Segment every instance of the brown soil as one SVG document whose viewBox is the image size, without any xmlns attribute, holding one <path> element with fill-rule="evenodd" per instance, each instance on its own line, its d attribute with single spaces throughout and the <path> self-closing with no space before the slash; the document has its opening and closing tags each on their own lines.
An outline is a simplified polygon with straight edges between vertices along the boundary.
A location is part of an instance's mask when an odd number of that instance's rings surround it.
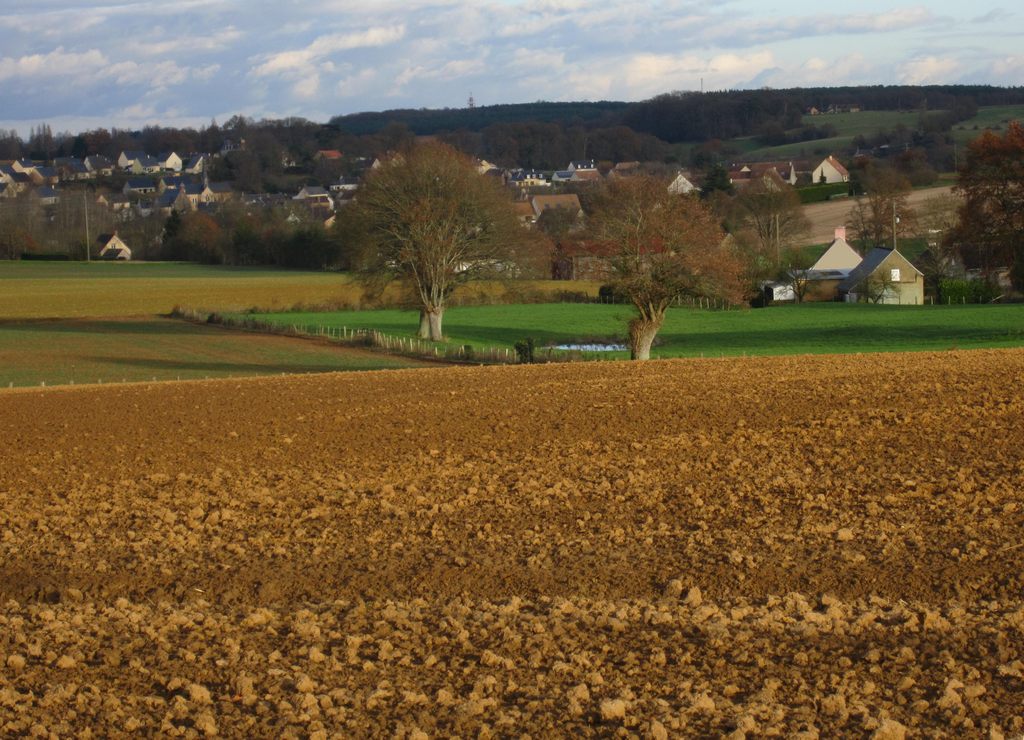
<svg viewBox="0 0 1024 740">
<path fill-rule="evenodd" d="M 1024 549 L 1024 350 L 924 354 L 501 367 L 0 392 L 0 602 L 0 734 L 214 734 L 239 737 L 573 735 L 998 736 L 1024 733 Z"/>
<path fill-rule="evenodd" d="M 811 228 L 805 239 L 806 244 L 811 245 L 831 243 L 834 237 L 835 228 L 846 225 L 849 221 L 850 213 L 856 205 L 856 198 L 845 198 L 823 203 L 804 206 L 804 212 L 811 223 Z M 938 187 L 912 191 L 907 197 L 907 202 L 912 206 L 919 206 L 927 200 L 942 195 L 947 195 L 952 191 L 950 186 Z"/>
</svg>

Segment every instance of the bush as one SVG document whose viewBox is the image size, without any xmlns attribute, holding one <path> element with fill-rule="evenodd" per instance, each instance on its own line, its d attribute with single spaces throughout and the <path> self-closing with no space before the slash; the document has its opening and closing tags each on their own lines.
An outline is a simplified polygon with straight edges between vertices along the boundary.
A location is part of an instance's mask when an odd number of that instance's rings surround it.
<svg viewBox="0 0 1024 740">
<path fill-rule="evenodd" d="M 515 343 L 514 348 L 519 362 L 525 364 L 531 364 L 535 362 L 535 342 L 532 337 L 528 337 Z"/>
<path fill-rule="evenodd" d="M 961 303 L 989 303 L 1000 295 L 999 287 L 983 280 L 946 279 L 939 282 L 940 302 L 956 304 Z"/>
<path fill-rule="evenodd" d="M 462 346 L 462 357 L 468 361 L 471 361 L 475 359 L 475 351 L 472 345 L 467 344 Z"/>
<path fill-rule="evenodd" d="M 601 303 L 623 303 L 624 301 L 622 295 L 615 290 L 613 285 L 601 285 L 598 291 L 598 297 Z"/>
</svg>

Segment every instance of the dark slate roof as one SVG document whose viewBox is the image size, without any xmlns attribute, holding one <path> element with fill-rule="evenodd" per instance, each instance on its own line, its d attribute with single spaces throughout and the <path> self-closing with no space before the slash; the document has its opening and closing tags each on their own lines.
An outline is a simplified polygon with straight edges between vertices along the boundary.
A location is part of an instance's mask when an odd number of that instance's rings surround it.
<svg viewBox="0 0 1024 740">
<path fill-rule="evenodd" d="M 202 183 L 192 182 L 187 182 L 183 184 L 185 194 L 193 196 L 199 196 L 205 191 L 205 187 Z"/>
<path fill-rule="evenodd" d="M 58 173 L 56 169 L 52 167 L 45 166 L 41 166 L 36 168 L 36 170 L 42 177 L 47 178 L 54 178 L 58 177 Z"/>
<path fill-rule="evenodd" d="M 851 271 L 838 287 L 840 291 L 848 292 L 852 290 L 862 281 L 871 274 L 894 252 L 901 257 L 904 256 L 896 250 L 886 248 L 876 247 L 869 252 L 858 266 Z M 908 265 L 913 269 L 917 269 L 904 257 Z"/>
<path fill-rule="evenodd" d="M 51 186 L 43 186 L 38 188 L 36 192 L 40 198 L 55 198 L 59 197 L 59 193 Z"/>
<path fill-rule="evenodd" d="M 173 206 L 181 194 L 180 190 L 174 189 L 167 189 L 155 200 L 155 206 L 159 208 L 168 208 Z"/>
<path fill-rule="evenodd" d="M 226 193 L 230 193 L 232 190 L 232 184 L 229 182 L 210 182 L 206 185 L 212 192 L 221 194 Z"/>
<path fill-rule="evenodd" d="M 141 159 L 147 156 L 145 152 L 140 150 L 124 150 L 122 153 L 127 159 L 132 160 L 136 160 Z"/>
<path fill-rule="evenodd" d="M 126 183 L 129 188 L 133 190 L 150 189 L 156 187 L 155 183 L 149 178 L 129 178 Z"/>
<path fill-rule="evenodd" d="M 113 166 L 113 162 L 108 158 L 102 155 L 90 155 L 85 158 L 85 163 L 87 167 L 91 167 L 93 169 L 101 169 L 110 168 Z"/>
</svg>

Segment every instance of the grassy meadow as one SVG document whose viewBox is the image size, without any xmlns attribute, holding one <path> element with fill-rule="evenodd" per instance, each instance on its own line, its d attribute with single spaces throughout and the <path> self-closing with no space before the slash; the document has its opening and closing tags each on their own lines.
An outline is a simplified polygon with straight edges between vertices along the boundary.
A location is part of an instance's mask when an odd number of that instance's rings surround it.
<svg viewBox="0 0 1024 740">
<path fill-rule="evenodd" d="M 362 300 L 362 289 L 349 274 L 287 270 L 268 268 L 242 268 L 175 263 L 43 262 L 0 262 L 0 319 L 150 316 L 169 313 L 176 305 L 221 312 L 240 311 L 255 307 L 273 310 L 291 309 L 296 306 L 358 306 Z M 598 284 L 590 282 L 517 281 L 507 284 L 483 284 L 470 286 L 456 293 L 455 299 L 471 301 L 481 297 L 493 298 L 509 292 L 548 293 L 575 291 L 596 295 Z M 398 298 L 396 289 L 385 298 Z"/>
<path fill-rule="evenodd" d="M 321 343 L 284 337 L 235 332 L 216 327 L 158 318 L 146 319 L 93 319 L 0 321 L 0 387 L 51 385 L 234 377 L 288 373 L 312 373 L 351 370 L 388 369 L 421 365 L 415 361 L 357 349 L 341 348 Z"/>
<path fill-rule="evenodd" d="M 1024 305 L 950 306 L 884 306 L 827 303 L 725 311 L 679 308 L 670 310 L 652 355 L 658 357 L 678 357 L 876 352 L 937 350 L 1024 346 Z M 538 346 L 591 342 L 623 342 L 631 312 L 629 306 L 592 304 L 541 304 L 449 308 L 445 315 L 445 332 L 450 344 L 505 348 L 526 337 L 532 337 Z M 256 314 L 253 318 L 288 326 L 373 329 L 392 336 L 413 337 L 419 317 L 412 311 L 383 310 L 322 313 L 293 312 Z M 601 357 L 626 358 L 626 352 L 600 352 Z"/>
<path fill-rule="evenodd" d="M 882 130 L 890 130 L 901 125 L 913 130 L 917 127 L 920 115 L 919 111 L 862 111 L 858 113 L 827 114 L 816 116 L 805 115 L 802 120 L 803 125 L 832 125 L 836 130 L 836 136 L 824 139 L 769 147 L 763 146 L 753 137 L 745 137 L 732 140 L 728 143 L 740 151 L 739 158 L 753 160 L 764 159 L 812 159 L 850 147 L 854 137 L 858 135 L 870 136 Z M 957 124 L 953 127 L 952 134 L 958 144 L 963 145 L 978 137 L 987 128 L 1004 129 L 1011 120 L 1024 120 L 1024 105 L 981 107 L 974 118 Z"/>
</svg>

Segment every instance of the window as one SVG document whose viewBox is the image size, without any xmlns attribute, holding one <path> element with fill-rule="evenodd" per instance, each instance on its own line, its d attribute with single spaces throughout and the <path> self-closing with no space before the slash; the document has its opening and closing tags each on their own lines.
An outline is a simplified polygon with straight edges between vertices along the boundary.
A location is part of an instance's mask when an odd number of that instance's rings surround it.
<svg viewBox="0 0 1024 740">
<path fill-rule="evenodd" d="M 894 268 L 890 270 L 890 280 L 893 282 L 899 282 L 901 279 L 901 272 L 899 268 Z"/>
</svg>

